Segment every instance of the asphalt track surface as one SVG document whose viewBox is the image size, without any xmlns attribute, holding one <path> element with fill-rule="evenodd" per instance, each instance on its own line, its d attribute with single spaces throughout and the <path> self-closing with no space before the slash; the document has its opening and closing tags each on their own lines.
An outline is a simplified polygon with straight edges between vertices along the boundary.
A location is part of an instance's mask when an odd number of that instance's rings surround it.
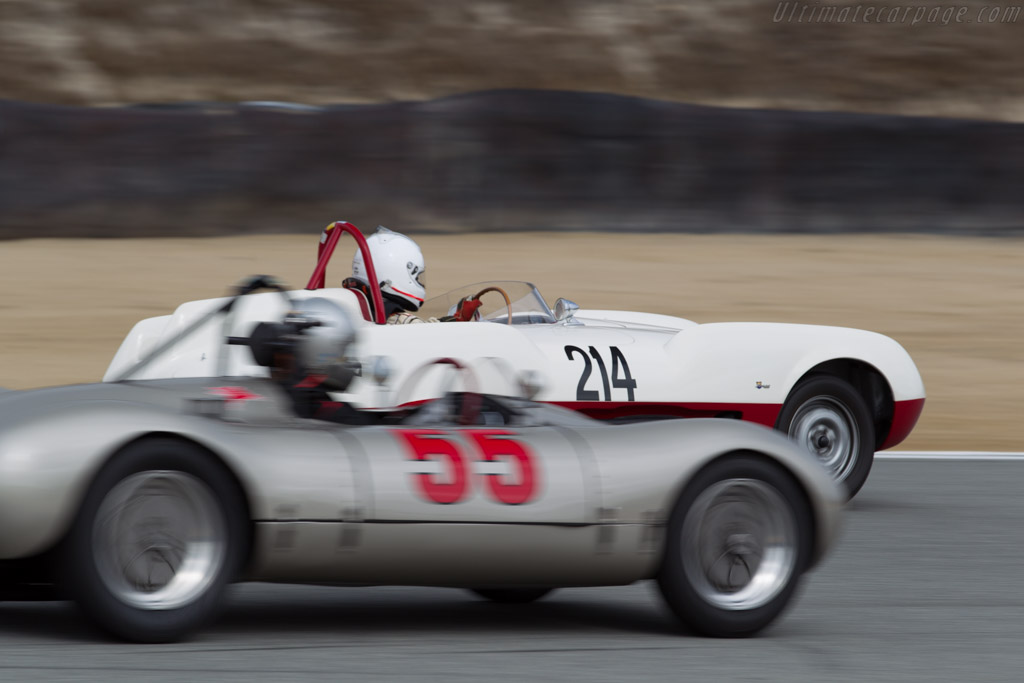
<svg viewBox="0 0 1024 683">
<path fill-rule="evenodd" d="M 904 455 L 879 459 L 862 493 L 848 506 L 843 536 L 835 552 L 809 576 L 793 607 L 769 630 L 753 640 L 711 640 L 679 632 L 651 584 L 595 589 L 564 589 L 531 606 L 492 605 L 461 591 L 412 588 L 334 588 L 249 585 L 236 587 L 222 619 L 187 644 L 141 646 L 103 641 L 67 603 L 0 604 L 0 681 L 194 681 L 477 681 L 1021 681 L 1024 674 L 1024 456 L 974 458 L 962 456 Z"/>
</svg>

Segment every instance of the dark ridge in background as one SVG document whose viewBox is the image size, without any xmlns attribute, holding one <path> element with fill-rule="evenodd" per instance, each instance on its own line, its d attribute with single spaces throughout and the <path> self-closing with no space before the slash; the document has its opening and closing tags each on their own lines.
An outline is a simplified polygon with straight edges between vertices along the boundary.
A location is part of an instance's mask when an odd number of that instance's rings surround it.
<svg viewBox="0 0 1024 683">
<path fill-rule="evenodd" d="M 427 100 L 468 92 L 505 88 L 601 92 L 705 105 L 813 111 L 837 111 L 1024 121 L 1024 13 L 1019 3 L 961 0 L 955 7 L 930 0 L 904 0 L 897 5 L 840 0 L 448 0 L 145 0 L 3 0 L 0 4 L 0 91 L 6 99 L 70 105 L 114 105 L 154 102 L 277 100 L 318 104 Z M 839 6 L 855 16 L 821 22 L 822 14 Z M 857 20 L 857 13 L 877 10 L 871 20 Z"/>
<path fill-rule="evenodd" d="M 310 232 L 335 219 L 348 219 L 368 229 L 379 223 L 414 231 L 598 230 L 705 232 L 918 232 L 975 235 L 1024 235 L 1024 126 L 1010 123 L 855 114 L 725 109 L 605 94 L 503 89 L 426 101 L 308 108 L 248 104 L 217 104 L 84 108 L 0 101 L 0 239 L 69 235 L 102 237 L 230 234 L 244 229 L 261 232 Z"/>
</svg>

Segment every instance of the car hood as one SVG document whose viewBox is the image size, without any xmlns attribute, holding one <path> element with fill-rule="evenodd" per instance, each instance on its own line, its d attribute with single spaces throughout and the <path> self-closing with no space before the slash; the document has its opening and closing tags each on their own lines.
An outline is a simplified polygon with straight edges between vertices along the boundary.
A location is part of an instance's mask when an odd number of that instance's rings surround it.
<svg viewBox="0 0 1024 683">
<path fill-rule="evenodd" d="M 286 408 L 287 397 L 278 387 L 268 380 L 257 378 L 196 378 L 113 382 L 63 386 L 38 389 L 0 392 L 0 429 L 5 429 L 23 422 L 65 412 L 70 405 L 79 405 L 89 402 L 130 403 L 136 407 L 148 406 L 157 410 L 181 413 L 196 412 L 196 403 L 246 404 L 260 402 L 267 411 L 276 413 Z"/>
</svg>

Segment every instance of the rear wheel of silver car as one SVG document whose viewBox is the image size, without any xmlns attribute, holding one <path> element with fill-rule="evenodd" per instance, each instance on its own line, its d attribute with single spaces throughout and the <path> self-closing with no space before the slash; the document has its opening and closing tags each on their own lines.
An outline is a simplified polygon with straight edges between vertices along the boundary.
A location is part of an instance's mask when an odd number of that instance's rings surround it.
<svg viewBox="0 0 1024 683">
<path fill-rule="evenodd" d="M 523 604 L 533 602 L 542 598 L 549 594 L 554 589 L 545 587 L 543 588 L 504 588 L 472 589 L 472 592 L 481 597 L 496 603 L 511 604 Z"/>
<path fill-rule="evenodd" d="M 785 403 L 777 421 L 777 428 L 784 432 L 817 457 L 835 480 L 843 485 L 848 500 L 854 496 L 864 484 L 873 464 L 875 443 L 874 424 L 864 399 L 849 383 L 837 377 L 819 376 L 807 379 L 795 388 Z"/>
<path fill-rule="evenodd" d="M 220 606 L 227 584 L 237 576 L 248 538 L 242 495 L 229 472 L 200 448 L 184 442 L 162 438 L 137 442 L 120 453 L 100 472 L 88 492 L 69 536 L 62 571 L 71 594 L 88 616 L 106 630 L 119 637 L 140 642 L 165 642 L 180 639 L 208 621 Z"/>
<path fill-rule="evenodd" d="M 670 516 L 665 553 L 657 580 L 666 602 L 680 620 L 694 632 L 717 637 L 743 637 L 753 635 L 776 619 L 791 599 L 811 555 L 812 533 L 811 515 L 803 491 L 782 467 L 752 454 L 737 454 L 715 461 L 699 473 L 684 489 Z"/>
</svg>

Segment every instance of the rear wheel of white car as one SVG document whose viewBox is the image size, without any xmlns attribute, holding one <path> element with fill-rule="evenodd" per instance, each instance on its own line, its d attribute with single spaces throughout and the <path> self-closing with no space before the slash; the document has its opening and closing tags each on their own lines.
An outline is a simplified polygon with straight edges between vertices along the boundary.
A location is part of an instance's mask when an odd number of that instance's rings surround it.
<svg viewBox="0 0 1024 683">
<path fill-rule="evenodd" d="M 753 454 L 737 454 L 715 461 L 699 473 L 685 488 L 674 508 L 669 521 L 665 551 L 657 581 L 666 602 L 680 620 L 694 632 L 715 637 L 745 637 L 757 633 L 776 619 L 790 601 L 811 555 L 812 533 L 811 515 L 804 494 L 789 474 L 777 465 Z"/>
<path fill-rule="evenodd" d="M 127 447 L 101 471 L 88 491 L 68 539 L 62 569 L 67 589 L 87 615 L 101 627 L 120 638 L 141 642 L 165 642 L 178 640 L 205 624 L 220 606 L 227 584 L 237 576 L 248 537 L 242 496 L 232 476 L 220 464 L 196 446 L 172 439 L 161 438 L 142 441 Z"/>
<path fill-rule="evenodd" d="M 554 589 L 550 588 L 493 588 L 489 589 L 472 589 L 472 592 L 484 598 L 493 602 L 508 604 L 523 604 L 533 602 L 542 598 L 550 593 Z"/>
<path fill-rule="evenodd" d="M 792 392 L 784 405 L 777 421 L 777 428 L 786 433 L 819 459 L 834 479 L 845 487 L 847 499 L 852 498 L 864 484 L 873 464 L 875 443 L 874 424 L 864 399 L 850 384 L 840 378 L 829 376 L 817 376 L 800 383 Z"/>
</svg>

